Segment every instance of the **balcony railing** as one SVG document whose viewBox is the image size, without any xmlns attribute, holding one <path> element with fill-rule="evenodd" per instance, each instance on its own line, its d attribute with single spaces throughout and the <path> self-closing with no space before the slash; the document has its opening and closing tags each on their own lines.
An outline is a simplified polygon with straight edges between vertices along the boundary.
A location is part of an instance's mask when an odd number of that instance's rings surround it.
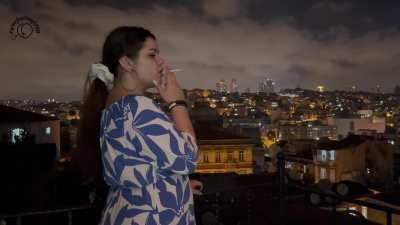
<svg viewBox="0 0 400 225">
<path fill-rule="evenodd" d="M 377 224 L 366 220 L 361 214 L 356 211 L 340 211 L 337 207 L 335 203 L 341 201 L 356 204 L 385 212 L 387 220 L 386 225 L 392 225 L 392 214 L 400 214 L 400 211 L 395 209 L 360 200 L 341 197 L 331 193 L 326 193 L 320 190 L 293 183 L 289 183 L 285 181 L 285 161 L 302 161 L 298 158 L 286 156 L 282 154 L 278 154 L 278 160 L 279 172 L 278 176 L 253 175 L 251 176 L 235 176 L 235 182 L 230 183 L 221 180 L 221 188 L 208 189 L 206 181 L 204 193 L 200 196 L 194 196 L 197 225 L 278 225 L 305 224 L 309 225 L 318 224 L 340 225 L 345 224 Z M 97 207 L 90 205 L 83 205 L 83 206 L 41 211 L 7 214 L 0 214 L 0 225 L 22 225 L 29 224 L 29 218 L 36 216 L 40 216 L 49 217 L 56 216 L 57 222 L 49 222 L 40 224 L 74 225 L 81 224 L 89 225 L 97 223 L 87 223 L 82 221 L 95 221 L 99 218 L 86 218 L 93 217 L 97 213 L 89 213 Z M 311 192 L 316 193 L 336 200 L 332 204 L 328 212 L 312 206 L 303 199 L 305 193 Z M 355 215 L 361 223 L 345 223 L 343 218 L 354 217 L 349 215 Z M 326 224 L 324 221 L 315 223 L 307 219 L 312 217 L 315 221 L 327 219 Z M 206 179 L 206 177 L 200 177 L 199 179 Z"/>
<path fill-rule="evenodd" d="M 70 225 L 77 224 L 79 223 L 73 223 L 73 214 L 77 212 L 81 212 L 93 210 L 96 207 L 93 205 L 80 205 L 80 206 L 64 208 L 37 211 L 33 211 L 16 213 L 0 214 L 0 225 L 4 225 L 17 224 L 15 225 L 30 224 L 28 223 L 23 223 L 23 218 L 42 216 L 45 216 L 58 215 L 60 219 L 64 221 L 64 223 L 57 221 L 61 223 L 56 223 L 59 224 L 65 224 Z"/>
<path fill-rule="evenodd" d="M 336 225 L 336 217 L 337 207 L 336 203 L 341 202 L 345 202 L 367 207 L 373 209 L 381 211 L 386 213 L 386 225 L 392 225 L 392 215 L 395 214 L 400 215 L 400 210 L 387 206 L 372 203 L 362 200 L 348 198 L 331 193 L 328 193 L 315 188 L 308 187 L 306 186 L 293 183 L 286 182 L 285 175 L 285 161 L 293 161 L 298 162 L 303 160 L 297 157 L 291 156 L 287 156 L 282 152 L 277 154 L 278 160 L 278 170 L 279 182 L 278 180 L 279 188 L 279 206 L 280 225 L 286 225 L 285 219 L 286 215 L 286 204 L 285 200 L 287 197 L 287 188 L 290 187 L 310 193 L 315 193 L 321 196 L 328 197 L 333 199 L 331 207 L 332 219 Z M 365 219 L 363 216 L 357 212 L 352 212 Z"/>
</svg>

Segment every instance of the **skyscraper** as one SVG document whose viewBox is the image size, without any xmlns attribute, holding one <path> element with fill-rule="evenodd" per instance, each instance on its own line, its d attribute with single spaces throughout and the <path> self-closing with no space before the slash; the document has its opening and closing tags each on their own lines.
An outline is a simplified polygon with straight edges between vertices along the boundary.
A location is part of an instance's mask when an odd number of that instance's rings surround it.
<svg viewBox="0 0 400 225">
<path fill-rule="evenodd" d="M 275 82 L 272 79 L 266 78 L 260 82 L 259 83 L 259 92 L 268 93 L 266 94 L 274 93 Z"/>
<path fill-rule="evenodd" d="M 381 94 L 382 94 L 382 90 L 380 85 L 378 83 L 375 88 L 376 93 Z"/>
<path fill-rule="evenodd" d="M 217 91 L 221 93 L 223 92 L 227 92 L 227 86 L 224 79 L 220 79 L 222 80 L 219 80 L 216 84 Z"/>
<path fill-rule="evenodd" d="M 235 93 L 239 91 L 238 90 L 239 85 L 236 79 L 232 79 L 230 85 L 230 91 L 231 93 Z"/>
</svg>

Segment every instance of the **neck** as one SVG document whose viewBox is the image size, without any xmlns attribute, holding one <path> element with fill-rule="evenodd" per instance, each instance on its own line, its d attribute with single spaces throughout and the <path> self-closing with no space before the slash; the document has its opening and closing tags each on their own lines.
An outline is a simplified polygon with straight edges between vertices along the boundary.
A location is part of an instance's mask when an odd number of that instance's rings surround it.
<svg viewBox="0 0 400 225">
<path fill-rule="evenodd" d="M 116 84 L 115 82 L 115 87 L 121 95 L 143 95 L 145 92 L 146 88 L 142 85 L 140 81 L 131 76 L 121 76 L 121 79 L 117 80 Z"/>
<path fill-rule="evenodd" d="M 125 86 L 121 84 L 117 84 L 116 83 L 115 88 L 120 94 L 121 95 L 125 96 L 126 95 L 144 95 L 146 89 L 138 87 L 137 86 L 133 87 L 125 87 Z"/>
</svg>

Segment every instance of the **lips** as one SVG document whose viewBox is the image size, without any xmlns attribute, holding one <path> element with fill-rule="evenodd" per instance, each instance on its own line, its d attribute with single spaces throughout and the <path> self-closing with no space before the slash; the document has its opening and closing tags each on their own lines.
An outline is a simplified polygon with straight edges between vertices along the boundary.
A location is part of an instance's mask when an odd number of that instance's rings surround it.
<svg viewBox="0 0 400 225">
<path fill-rule="evenodd" d="M 164 71 L 162 67 L 158 72 L 160 75 L 161 76 L 165 75 L 164 74 Z"/>
</svg>

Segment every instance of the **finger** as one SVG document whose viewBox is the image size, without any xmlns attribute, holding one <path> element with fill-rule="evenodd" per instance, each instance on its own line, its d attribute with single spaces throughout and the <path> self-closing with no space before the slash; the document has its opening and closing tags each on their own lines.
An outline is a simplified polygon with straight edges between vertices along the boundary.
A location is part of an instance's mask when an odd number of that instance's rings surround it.
<svg viewBox="0 0 400 225">
<path fill-rule="evenodd" d="M 153 82 L 155 86 L 155 87 L 159 93 L 160 92 L 162 88 L 163 87 L 159 84 L 160 83 L 155 80 L 153 80 Z"/>
<path fill-rule="evenodd" d="M 169 70 L 166 71 L 169 71 L 165 74 L 166 76 L 166 83 L 169 84 L 177 83 L 177 81 L 175 73 L 174 73 Z"/>
<path fill-rule="evenodd" d="M 164 74 L 165 78 L 165 82 L 169 87 L 169 83 L 170 84 L 172 80 L 171 81 L 171 76 L 173 76 L 173 73 L 169 71 L 171 70 L 167 69 L 165 75 Z"/>
</svg>

